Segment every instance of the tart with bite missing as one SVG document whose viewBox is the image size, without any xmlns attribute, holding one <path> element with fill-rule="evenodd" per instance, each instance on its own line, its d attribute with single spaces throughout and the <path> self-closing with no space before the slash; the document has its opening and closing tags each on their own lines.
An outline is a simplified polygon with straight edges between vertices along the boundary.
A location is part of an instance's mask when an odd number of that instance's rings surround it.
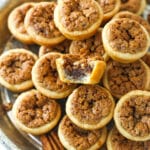
<svg viewBox="0 0 150 150">
<path fill-rule="evenodd" d="M 31 78 L 31 74 L 32 68 L 34 65 L 37 59 L 37 56 L 31 52 L 25 49 L 11 49 L 11 50 L 4 52 L 0 57 L 0 84 L 2 85 L 11 91 L 16 92 L 21 92 L 25 90 L 27 90 L 33 87 L 33 83 Z"/>
<path fill-rule="evenodd" d="M 8 21 L 8 27 L 13 36 L 19 40 L 20 41 L 27 44 L 32 44 L 33 42 L 31 37 L 27 32 L 25 28 L 24 21 L 26 14 L 29 10 L 29 9 L 33 7 L 36 3 L 25 3 L 17 7 L 9 14 Z"/>
<path fill-rule="evenodd" d="M 30 133 L 36 135 L 40 135 L 45 133 L 49 131 L 53 128 L 55 127 L 59 120 L 61 115 L 61 109 L 58 103 L 53 99 L 47 97 L 41 94 L 39 91 L 35 90 L 31 90 L 20 94 L 16 100 L 13 106 L 12 110 L 13 120 L 16 127 L 27 133 Z"/>
<path fill-rule="evenodd" d="M 78 55 L 69 54 L 66 54 L 62 55 L 57 59 L 56 60 L 56 64 L 59 76 L 62 81 L 66 83 L 71 83 L 88 84 L 94 84 L 99 83 L 100 80 L 104 72 L 106 65 L 106 63 L 100 58 L 102 57 L 94 56 L 96 57 L 85 58 L 81 57 Z"/>
<path fill-rule="evenodd" d="M 64 116 L 59 125 L 58 131 L 58 135 L 60 140 L 64 147 L 68 150 L 96 150 L 101 148 L 104 143 L 106 139 L 107 134 L 107 130 L 106 127 L 96 130 L 88 131 L 90 130 L 84 130 L 80 128 L 71 122 L 71 120 L 67 117 L 69 116 Z"/>
<path fill-rule="evenodd" d="M 148 50 L 150 42 L 150 38 L 148 33 L 146 29 L 136 21 L 133 20 L 128 18 L 121 18 L 117 19 L 114 19 L 105 25 L 102 32 L 102 37 L 105 50 L 109 56 L 113 59 L 122 63 L 128 63 L 133 62 L 144 56 Z"/>
<path fill-rule="evenodd" d="M 63 35 L 64 34 L 68 39 L 75 40 L 79 40 L 86 39 L 95 34 L 95 33 L 98 29 L 99 28 L 103 18 L 103 12 L 101 8 L 98 3 L 94 0 L 61 0 L 60 2 L 59 0 L 56 8 L 54 11 L 54 20 L 56 25 Z"/>
<path fill-rule="evenodd" d="M 111 59 L 109 59 L 107 63 L 107 65 L 103 78 L 103 84 L 111 93 L 114 97 L 119 98 L 125 94 L 133 90 L 148 90 L 150 86 L 150 70 L 147 64 L 145 64 L 142 60 L 138 60 L 132 63 L 125 64 L 121 63 L 118 62 Z"/>
<path fill-rule="evenodd" d="M 54 2 L 41 2 L 37 4 L 27 12 L 24 23 L 28 34 L 30 35 L 35 43 L 41 45 L 55 45 L 59 43 L 60 43 L 65 40 L 65 38 L 59 31 L 56 27 L 54 23 L 53 15 L 55 7 L 56 7 L 56 3 Z"/>
<path fill-rule="evenodd" d="M 49 53 L 48 53 L 40 57 L 35 64 L 32 70 L 32 78 L 34 86 L 44 95 L 51 98 L 60 99 L 67 97 L 75 88 L 76 86 L 75 84 L 71 84 L 62 82 L 59 77 L 58 74 L 55 61 L 56 61 L 57 58 L 61 57 L 62 54 L 60 53 L 53 52 Z"/>
<path fill-rule="evenodd" d="M 115 108 L 114 115 L 114 120 L 117 128 L 120 133 L 125 137 L 133 141 L 145 141 L 150 140 L 150 92 L 147 91 L 135 90 L 128 93 L 122 97 L 121 98 L 118 102 Z"/>
<path fill-rule="evenodd" d="M 112 118 L 115 105 L 113 98 L 107 89 L 104 88 L 98 85 L 81 85 L 81 86 L 74 90 L 68 98 L 66 104 L 66 112 L 71 121 L 79 127 L 86 130 L 93 130 L 101 128 L 108 124 L 109 122 Z"/>
</svg>

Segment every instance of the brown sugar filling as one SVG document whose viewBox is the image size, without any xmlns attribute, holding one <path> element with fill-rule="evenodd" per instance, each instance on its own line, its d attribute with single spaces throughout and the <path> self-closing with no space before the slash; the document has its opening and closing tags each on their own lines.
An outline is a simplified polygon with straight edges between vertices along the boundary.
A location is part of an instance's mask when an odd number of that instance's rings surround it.
<svg viewBox="0 0 150 150">
<path fill-rule="evenodd" d="M 138 136 L 142 137 L 146 136 L 150 134 L 150 97 L 146 96 L 132 96 L 126 100 L 120 108 L 118 113 L 119 115 L 119 119 L 122 127 L 129 133 L 133 136 Z"/>
<path fill-rule="evenodd" d="M 132 62 L 134 63 L 125 64 L 121 63 L 111 60 L 110 59 L 107 66 L 108 70 L 107 74 L 108 78 L 108 81 L 111 93 L 113 94 L 111 95 L 118 95 L 122 96 L 128 92 L 132 90 L 136 90 L 137 89 L 141 90 L 145 90 L 145 83 L 148 81 L 143 80 L 146 76 L 146 70 L 140 61 Z"/>
<path fill-rule="evenodd" d="M 111 110 L 112 102 L 107 92 L 101 88 L 97 85 L 88 85 L 86 86 L 80 86 L 76 92 L 72 99 L 71 106 L 71 111 L 72 115 L 73 115 L 77 118 L 82 122 L 89 124 L 89 123 L 92 124 L 99 123 L 103 118 L 108 116 Z"/>
<path fill-rule="evenodd" d="M 56 116 L 58 109 L 58 105 L 55 101 L 51 99 L 46 97 L 39 93 L 34 93 L 30 94 L 29 94 L 25 97 L 24 98 L 18 108 L 17 118 L 24 124 L 28 127 L 30 128 L 34 128 L 39 127 L 48 123 L 52 121 Z"/>
<path fill-rule="evenodd" d="M 40 4 L 35 6 L 33 9 L 32 13 L 30 17 L 30 26 L 32 26 L 34 31 L 39 35 L 40 35 L 47 38 L 52 38 L 59 37 L 61 34 L 54 24 L 53 13 L 56 6 L 56 3 L 53 2 L 52 4 L 52 2 L 46 5 L 40 5 Z"/>
<path fill-rule="evenodd" d="M 110 46 L 111 46 L 113 50 L 118 51 L 123 53 L 127 53 L 134 54 L 142 51 L 145 50 L 145 49 L 147 45 L 147 38 L 146 34 L 138 23 L 130 19 L 124 18 L 119 20 L 118 20 L 114 23 L 109 26 L 109 33 L 110 33 L 108 38 L 109 40 Z"/>
<path fill-rule="evenodd" d="M 0 76 L 2 76 L 8 83 L 13 84 L 18 84 L 28 80 L 31 80 L 31 71 L 33 66 L 35 62 L 35 59 L 31 55 L 23 53 L 14 53 L 10 55 L 8 55 L 0 61 Z"/>
<path fill-rule="evenodd" d="M 136 13 L 139 11 L 141 4 L 142 1 L 140 0 L 121 0 L 121 6 L 120 10 L 122 11 L 127 10 L 131 12 Z"/>
<path fill-rule="evenodd" d="M 71 32 L 74 31 L 80 31 L 88 29 L 91 25 L 95 23 L 99 17 L 99 10 L 95 4 L 92 0 L 63 0 L 63 5 L 60 10 L 61 10 L 61 14 L 60 14 L 62 18 L 60 20 L 62 24 L 67 30 Z"/>
<path fill-rule="evenodd" d="M 39 63 L 37 67 L 38 81 L 41 85 L 41 86 L 45 87 L 50 90 L 55 91 L 63 91 L 68 89 L 73 85 L 71 84 L 65 83 L 60 80 L 58 74 L 55 61 L 57 61 L 55 60 L 61 56 L 58 54 L 54 54 L 56 55 L 49 55 Z"/>
<path fill-rule="evenodd" d="M 70 52 L 72 54 L 77 54 L 81 56 L 103 56 L 105 52 L 104 49 L 102 41 L 102 37 L 101 35 L 102 31 L 98 31 L 95 35 L 88 39 L 84 40 L 72 41 L 71 45 L 72 49 L 71 47 Z"/>
<path fill-rule="evenodd" d="M 142 56 L 142 60 L 150 67 L 150 53 L 147 53 L 143 58 Z"/>
<path fill-rule="evenodd" d="M 114 9 L 116 4 L 116 0 L 98 0 L 98 2 L 102 8 L 103 10 L 104 15 L 105 14 L 110 12 Z"/>
<path fill-rule="evenodd" d="M 111 145 L 112 145 L 114 150 L 148 150 L 148 149 L 150 146 L 150 140 L 149 140 L 145 142 L 138 142 L 132 141 L 127 139 L 119 133 L 117 129 L 115 129 L 117 128 L 113 129 L 111 139 Z"/>
<path fill-rule="evenodd" d="M 75 147 L 76 149 L 81 150 L 85 150 L 89 148 L 95 144 L 101 136 L 102 133 L 101 129 L 97 130 L 87 131 L 89 130 L 84 130 L 78 127 L 71 122 L 68 117 L 65 117 L 62 121 L 61 125 L 61 129 L 63 133 L 63 134 L 69 143 L 71 145 Z"/>
</svg>

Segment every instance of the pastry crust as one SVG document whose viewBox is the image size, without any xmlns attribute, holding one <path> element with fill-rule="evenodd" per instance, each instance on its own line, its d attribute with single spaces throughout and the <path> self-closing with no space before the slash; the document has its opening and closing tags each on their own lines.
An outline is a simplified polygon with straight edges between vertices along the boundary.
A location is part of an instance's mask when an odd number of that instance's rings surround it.
<svg viewBox="0 0 150 150">
<path fill-rule="evenodd" d="M 128 93 L 122 97 L 121 98 L 118 102 L 115 108 L 114 115 L 114 120 L 117 128 L 120 133 L 125 137 L 133 141 L 143 141 L 150 140 L 150 125 L 149 127 L 150 114 L 149 110 L 150 108 L 149 103 L 150 105 L 150 92 L 147 91 L 135 90 Z"/>
<path fill-rule="evenodd" d="M 99 82 L 104 72 L 106 65 L 106 63 L 98 58 L 97 60 L 97 57 L 86 58 L 82 58 L 80 59 L 79 55 L 75 55 L 67 54 L 66 55 L 62 55 L 60 58 L 56 59 L 56 64 L 60 79 L 64 82 L 67 83 L 74 83 L 91 84 L 95 84 Z"/>
<path fill-rule="evenodd" d="M 46 45 L 46 46 L 50 45 L 54 45 L 60 43 L 65 40 L 65 38 L 59 31 L 56 27 L 54 23 L 53 17 L 53 13 L 56 6 L 56 3 L 54 2 L 42 2 L 37 4 L 27 12 L 25 19 L 25 26 L 28 33 L 33 39 L 34 42 L 40 45 Z"/>
<path fill-rule="evenodd" d="M 7 51 L 0 56 L 0 83 L 5 87 L 14 92 L 21 92 L 25 90 L 29 89 L 33 87 L 33 83 L 31 79 L 31 71 L 33 66 L 37 59 L 37 56 L 31 52 L 25 49 L 14 49 Z"/>
<path fill-rule="evenodd" d="M 111 59 L 109 59 L 107 63 L 107 65 L 103 78 L 103 84 L 111 93 L 114 97 L 119 98 L 132 90 L 146 90 L 150 89 L 150 70 L 148 66 L 141 60 L 139 60 L 135 62 L 127 64 L 120 63 L 115 61 Z"/>
<path fill-rule="evenodd" d="M 77 0 L 79 1 L 71 0 L 67 1 L 65 0 L 61 0 L 63 1 L 58 1 L 58 4 L 55 9 L 54 14 L 54 19 L 55 23 L 58 28 L 68 39 L 75 40 L 79 40 L 86 39 L 90 37 L 95 34 L 101 23 L 103 18 L 103 12 L 101 8 L 98 3 L 94 0 L 88 0 L 90 1 L 84 0 Z M 75 6 L 80 6 L 79 8 Z M 70 24 L 69 22 L 70 20 Z"/>
<path fill-rule="evenodd" d="M 29 9 L 33 7 L 36 3 L 31 3 L 31 2 L 29 3 L 25 3 L 17 7 L 9 14 L 8 21 L 8 27 L 10 31 L 13 35 L 16 38 L 20 41 L 27 44 L 32 44 L 33 42 L 31 37 L 27 32 L 24 25 L 24 19 L 26 15 L 26 14 L 29 10 Z"/>
<path fill-rule="evenodd" d="M 54 52 L 52 53 L 53 52 L 46 54 L 40 57 L 35 64 L 32 70 L 32 77 L 33 83 L 38 90 L 44 95 L 51 98 L 61 99 L 66 97 L 73 91 L 76 86 L 75 84 L 71 84 L 63 83 L 59 78 L 55 63 L 56 59 L 60 57 L 62 55 L 59 53 Z"/>
<path fill-rule="evenodd" d="M 120 19 L 114 19 L 105 25 L 105 26 L 102 32 L 102 37 L 105 50 L 109 56 L 113 58 L 115 60 L 124 63 L 128 63 L 133 62 L 144 56 L 148 50 L 150 42 L 149 34 L 145 28 L 137 22 L 133 20 L 126 18 L 122 18 Z"/>
<path fill-rule="evenodd" d="M 115 105 L 113 98 L 109 92 L 105 88 L 101 87 L 98 85 L 83 85 L 73 91 L 72 93 L 68 98 L 66 104 L 66 112 L 71 121 L 79 127 L 84 129 L 87 130 L 92 130 L 101 128 L 105 126 L 112 118 Z"/>
<path fill-rule="evenodd" d="M 36 90 L 31 90 L 20 94 L 16 100 L 13 106 L 12 110 L 13 120 L 16 127 L 28 133 L 30 133 L 36 135 L 40 135 L 45 133 L 49 131 L 54 127 L 55 127 L 59 120 L 61 115 L 61 109 L 59 105 L 59 104 L 56 103 L 55 100 L 42 96 L 42 94 Z M 28 102 L 27 97 L 29 97 L 31 101 L 29 106 Z M 21 113 L 25 114 L 24 115 L 24 116 L 21 116 Z M 39 123 L 39 121 L 43 121 L 42 122 L 40 125 Z M 24 119 L 25 115 L 26 115 L 27 118 L 26 119 Z M 21 119 L 20 121 L 20 117 L 23 117 L 22 121 Z M 27 123 L 25 122 L 29 122 L 29 124 L 25 124 Z M 42 101 L 42 100 L 44 100 L 43 104 Z M 37 112 L 41 110 L 41 112 Z M 54 111 L 56 112 L 52 112 L 52 110 Z M 42 115 L 39 113 L 43 113 Z M 28 125 L 32 125 L 31 127 Z M 36 101 L 35 99 L 36 96 Z M 34 112 L 33 114 L 31 113 Z M 31 118 L 33 119 L 28 119 Z M 37 125 L 38 124 L 39 124 L 39 126 Z M 49 104 L 48 102 L 49 100 Z M 46 108 L 46 110 L 44 109 Z M 45 110 L 45 113 L 44 111 Z M 33 112 L 30 112 L 31 111 Z M 49 114 L 50 113 L 52 114 Z M 53 115 L 55 116 L 52 116 Z M 26 120 L 27 119 L 27 121 Z"/>
<path fill-rule="evenodd" d="M 59 125 L 58 131 L 58 135 L 61 142 L 64 146 L 66 149 L 70 150 L 74 150 L 78 149 L 83 150 L 96 150 L 101 148 L 104 143 L 106 139 L 107 134 L 107 130 L 105 126 L 104 128 L 92 131 L 88 131 L 81 129 L 80 128 L 75 126 L 69 119 L 66 115 L 62 120 Z M 69 133 L 69 134 L 65 132 L 66 129 L 64 128 L 71 128 L 73 131 Z M 77 142 L 70 141 L 73 140 L 75 141 L 80 139 L 82 139 L 82 141 L 77 143 Z M 96 138 L 94 137 L 98 138 L 93 144 L 92 138 Z M 83 144 L 87 144 L 87 140 L 88 141 L 90 146 L 86 147 L 84 146 L 87 146 Z M 99 132 L 101 132 L 100 135 L 100 137 L 96 137 Z M 66 124 L 65 125 L 66 119 L 68 123 L 66 127 Z M 74 135 L 75 137 L 72 139 L 71 139 Z M 68 125 L 70 127 L 67 127 Z M 91 138 L 90 136 L 91 134 Z M 89 140 L 88 138 L 89 136 Z"/>
</svg>

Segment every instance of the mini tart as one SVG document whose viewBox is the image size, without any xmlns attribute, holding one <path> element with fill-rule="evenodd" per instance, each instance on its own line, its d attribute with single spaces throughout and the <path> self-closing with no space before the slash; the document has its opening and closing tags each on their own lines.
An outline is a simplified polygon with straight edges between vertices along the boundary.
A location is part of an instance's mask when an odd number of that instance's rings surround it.
<svg viewBox="0 0 150 150">
<path fill-rule="evenodd" d="M 9 14 L 8 21 L 8 27 L 10 31 L 13 35 L 15 38 L 24 43 L 30 44 L 33 43 L 31 36 L 28 34 L 25 28 L 24 23 L 24 19 L 26 15 L 26 14 L 30 8 L 31 8 L 36 4 L 34 3 L 25 3 L 17 7 Z"/>
<path fill-rule="evenodd" d="M 69 53 L 75 55 L 79 55 L 85 57 L 97 56 L 101 56 L 106 60 L 108 59 L 108 55 L 105 52 L 102 41 L 102 29 L 99 29 L 93 36 L 87 39 L 83 40 L 76 40 L 72 41 L 69 49 Z"/>
<path fill-rule="evenodd" d="M 83 85 L 78 88 L 74 90 L 72 94 L 68 97 L 66 104 L 66 112 L 68 116 L 74 124 L 78 125 L 77 126 L 86 130 L 92 130 L 101 128 L 105 126 L 112 118 L 115 104 L 113 98 L 109 92 L 104 88 L 98 85 Z"/>
<path fill-rule="evenodd" d="M 60 79 L 64 82 L 67 83 L 74 83 L 91 84 L 95 84 L 99 82 L 104 72 L 106 65 L 106 63 L 105 62 L 101 60 L 101 57 L 97 57 L 85 58 L 80 58 L 80 56 L 79 55 L 63 54 L 65 55 L 61 55 L 61 57 L 57 59 L 56 60 L 56 64 Z"/>
<path fill-rule="evenodd" d="M 150 149 L 150 140 L 144 142 L 140 142 L 132 141 L 126 138 L 120 134 L 118 130 L 114 127 L 109 133 L 107 140 L 107 150 L 148 150 L 149 147 Z"/>
<path fill-rule="evenodd" d="M 146 0 L 121 0 L 121 4 L 120 11 L 129 11 L 134 13 L 140 15 L 142 14 L 146 6 Z"/>
<path fill-rule="evenodd" d="M 86 39 L 95 34 L 101 23 L 103 18 L 103 12 L 101 8 L 98 3 L 94 0 L 60 0 L 62 1 L 58 1 L 58 4 L 54 12 L 54 20 L 56 25 L 61 32 L 69 39 L 75 40 L 79 40 Z"/>
<path fill-rule="evenodd" d="M 101 7 L 103 11 L 104 14 L 103 19 L 103 23 L 104 23 L 112 18 L 120 9 L 120 4 L 121 6 L 120 0 L 106 0 L 108 1 L 104 0 L 97 0 L 97 1 Z"/>
<path fill-rule="evenodd" d="M 126 18 L 122 18 L 118 19 L 114 19 L 105 25 L 103 29 L 102 34 L 103 43 L 105 50 L 109 56 L 113 58 L 115 60 L 124 63 L 128 63 L 133 62 L 144 56 L 148 50 L 150 41 L 149 35 L 146 29 L 141 25 L 137 22 L 133 20 Z"/>
<path fill-rule="evenodd" d="M 147 90 L 149 89 L 150 81 L 150 70 L 148 66 L 141 60 L 136 61 L 132 63 L 126 64 L 120 63 L 111 59 L 108 60 L 107 65 L 103 78 L 103 84 L 111 93 L 114 97 L 119 98 L 125 94 L 132 90 Z"/>
<path fill-rule="evenodd" d="M 0 84 L 7 88 L 8 89 L 14 92 L 20 92 L 31 88 L 33 85 L 31 78 L 31 72 L 32 68 L 35 63 L 37 59 L 37 56 L 31 52 L 25 49 L 14 49 L 7 51 L 0 56 Z"/>
<path fill-rule="evenodd" d="M 58 135 L 60 140 L 64 147 L 68 150 L 97 150 L 101 148 L 104 143 L 106 139 L 107 134 L 107 130 L 106 127 L 105 127 L 101 129 L 89 131 L 90 130 L 84 130 L 78 127 L 74 124 L 71 121 L 67 116 L 64 116 L 59 125 L 58 131 Z"/>
<path fill-rule="evenodd" d="M 70 40 L 66 40 L 61 43 L 54 46 L 41 46 L 39 50 L 39 57 L 41 57 L 41 56 L 50 52 L 56 52 L 65 53 L 69 53 L 69 49 L 71 41 Z"/>
<path fill-rule="evenodd" d="M 38 90 L 44 95 L 51 98 L 59 99 L 67 97 L 73 90 L 76 86 L 75 84 L 70 84 L 62 82 L 59 78 L 57 70 L 55 60 L 61 56 L 61 54 L 59 53 L 51 53 L 53 52 L 46 54 L 40 57 L 35 64 L 32 70 L 32 77 L 33 83 Z"/>
<path fill-rule="evenodd" d="M 28 133 L 35 134 L 33 135 L 38 135 L 43 134 L 51 130 L 58 122 L 60 118 L 61 114 L 61 110 L 59 104 L 57 104 L 55 100 L 49 98 L 43 95 L 39 92 L 36 90 L 31 90 L 20 94 L 16 100 L 13 106 L 12 111 L 14 124 L 20 129 Z"/>
<path fill-rule="evenodd" d="M 33 39 L 34 42 L 40 45 L 54 45 L 60 43 L 65 40 L 65 38 L 59 31 L 56 27 L 54 23 L 53 16 L 54 10 L 56 6 L 56 3 L 54 2 L 42 2 L 37 4 L 27 12 L 25 19 L 25 26 L 28 33 Z"/>
<path fill-rule="evenodd" d="M 115 108 L 114 115 L 114 120 L 117 128 L 120 133 L 125 137 L 133 141 L 143 141 L 150 140 L 150 98 L 150 92 L 147 91 L 135 90 L 128 93 L 122 97 L 121 98 L 118 102 Z"/>
</svg>

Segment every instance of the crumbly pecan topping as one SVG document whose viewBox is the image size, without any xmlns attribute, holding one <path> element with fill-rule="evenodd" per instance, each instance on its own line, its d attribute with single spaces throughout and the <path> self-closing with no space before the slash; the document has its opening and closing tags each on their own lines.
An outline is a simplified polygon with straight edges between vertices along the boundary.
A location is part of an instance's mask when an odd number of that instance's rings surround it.
<svg viewBox="0 0 150 150">
<path fill-rule="evenodd" d="M 115 96 L 116 95 L 122 96 L 128 92 L 132 90 L 137 90 L 135 89 L 144 90 L 146 81 L 144 80 L 146 76 L 146 70 L 140 61 L 132 62 L 134 63 L 125 64 L 121 63 L 111 60 L 109 60 L 107 67 L 108 71 L 107 73 L 109 86 L 110 88 L 111 93 Z"/>
<path fill-rule="evenodd" d="M 142 59 L 150 68 L 150 53 L 147 53 L 146 55 L 142 57 Z"/>
<path fill-rule="evenodd" d="M 95 4 L 96 3 L 92 0 L 63 0 L 63 5 L 60 10 L 61 10 L 61 14 L 60 15 L 62 16 L 61 21 L 62 25 L 69 31 L 80 31 L 85 30 L 91 26 L 92 24 L 96 22 L 99 17 L 99 10 Z"/>
<path fill-rule="evenodd" d="M 39 127 L 48 123 L 54 119 L 57 113 L 58 109 L 58 105 L 55 101 L 55 100 L 48 98 L 45 96 L 44 96 L 38 92 L 39 93 L 33 93 L 29 94 L 25 97 L 24 98 L 18 108 L 17 118 L 24 124 L 28 127 L 30 128 L 34 128 Z"/>
<path fill-rule="evenodd" d="M 119 112 L 119 119 L 122 127 L 133 136 L 138 136 L 142 137 L 146 136 L 150 134 L 150 97 L 142 95 L 143 96 L 132 96 L 126 100 L 120 108 L 118 114 Z"/>
<path fill-rule="evenodd" d="M 69 143 L 69 144 L 73 145 L 76 149 L 80 150 L 84 150 L 89 148 L 94 144 L 96 143 L 99 138 L 100 138 L 102 133 L 101 134 L 101 129 L 97 130 L 87 131 L 89 130 L 84 130 L 78 127 L 71 122 L 68 117 L 66 117 L 62 120 L 61 125 L 61 130 L 63 133 L 63 134 Z"/>
<path fill-rule="evenodd" d="M 36 60 L 30 55 L 25 53 L 21 53 L 17 52 L 19 53 L 15 53 L 8 55 L 2 59 L 0 61 L 0 76 L 2 76 L 8 83 L 13 84 L 18 84 L 28 80 L 31 80 L 31 71 L 34 64 Z"/>
<path fill-rule="evenodd" d="M 99 86 L 97 85 L 88 85 L 84 86 L 80 86 L 75 92 L 71 102 L 71 110 L 72 114 L 82 122 L 87 123 L 93 124 L 97 123 L 105 117 L 107 117 L 109 114 L 111 110 L 112 102 L 107 92 Z"/>
</svg>

